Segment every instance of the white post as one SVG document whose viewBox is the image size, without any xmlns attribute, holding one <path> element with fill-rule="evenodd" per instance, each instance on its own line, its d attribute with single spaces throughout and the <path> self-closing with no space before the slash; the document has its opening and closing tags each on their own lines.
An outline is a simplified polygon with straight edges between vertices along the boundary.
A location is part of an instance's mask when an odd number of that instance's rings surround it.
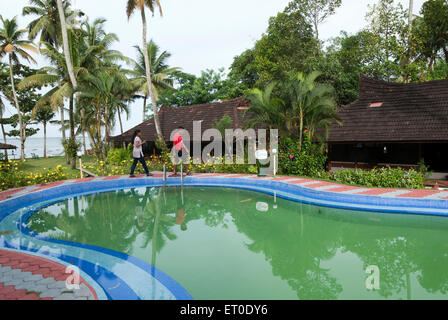
<svg viewBox="0 0 448 320">
<path fill-rule="evenodd" d="M 80 151 L 78 152 L 77 153 L 77 154 L 79 158 L 80 171 L 80 175 L 81 179 L 83 179 L 82 160 L 82 152 Z"/>
</svg>

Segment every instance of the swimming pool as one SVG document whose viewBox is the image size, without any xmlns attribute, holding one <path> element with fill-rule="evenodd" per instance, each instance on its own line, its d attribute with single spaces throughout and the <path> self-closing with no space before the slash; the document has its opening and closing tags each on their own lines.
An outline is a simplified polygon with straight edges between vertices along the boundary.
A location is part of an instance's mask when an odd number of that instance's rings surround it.
<svg viewBox="0 0 448 320">
<path fill-rule="evenodd" d="M 56 251 L 54 255 L 67 260 L 73 260 L 101 286 L 108 298 L 151 299 L 425 299 L 446 299 L 448 286 L 448 219 L 439 216 L 402 215 L 324 207 L 284 199 L 264 193 L 241 189 L 198 186 L 190 187 L 171 187 L 150 186 L 129 188 L 101 193 L 81 195 L 20 210 L 4 219 L 0 228 L 21 219 L 21 236 L 22 246 L 38 248 L 43 244 Z M 379 271 L 379 290 L 366 288 L 367 268 L 376 265 Z M 8 244 L 17 241 L 18 234 L 10 236 Z"/>
</svg>

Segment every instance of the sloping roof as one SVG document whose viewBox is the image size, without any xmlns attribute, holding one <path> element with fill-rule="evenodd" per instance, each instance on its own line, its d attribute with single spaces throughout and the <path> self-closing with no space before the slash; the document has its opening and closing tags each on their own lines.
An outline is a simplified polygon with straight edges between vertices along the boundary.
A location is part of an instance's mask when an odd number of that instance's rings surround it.
<svg viewBox="0 0 448 320">
<path fill-rule="evenodd" d="M 188 131 L 193 139 L 193 121 L 202 121 L 201 126 L 202 133 L 206 130 L 215 127 L 215 123 L 220 120 L 224 115 L 228 115 L 232 119 L 233 129 L 241 128 L 243 124 L 243 115 L 244 109 L 248 106 L 248 102 L 239 97 L 231 100 L 220 102 L 205 104 L 179 107 L 163 106 L 159 112 L 159 117 L 162 129 L 162 133 L 166 141 L 170 140 L 171 132 L 181 126 Z M 111 140 L 117 142 L 131 142 L 132 137 L 135 130 L 140 129 L 145 140 L 152 141 L 156 141 L 156 133 L 154 119 L 152 118 L 117 136 L 111 138 Z"/>
<path fill-rule="evenodd" d="M 334 124 L 330 130 L 329 142 L 425 142 L 448 141 L 448 79 L 442 80 L 406 84 L 400 83 L 391 83 L 360 76 L 360 97 L 354 102 L 341 108 L 338 114 L 343 122 L 343 126 Z"/>
<path fill-rule="evenodd" d="M 0 143 L 0 149 L 4 150 L 9 149 L 17 149 L 17 147 L 13 145 Z"/>
</svg>

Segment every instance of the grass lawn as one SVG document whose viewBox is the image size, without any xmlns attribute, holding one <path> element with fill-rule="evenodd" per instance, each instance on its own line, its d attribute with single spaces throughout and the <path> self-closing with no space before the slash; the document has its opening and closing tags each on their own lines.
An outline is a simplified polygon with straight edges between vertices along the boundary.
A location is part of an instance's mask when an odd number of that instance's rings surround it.
<svg viewBox="0 0 448 320">
<path fill-rule="evenodd" d="M 61 155 L 61 157 L 42 158 L 36 159 L 28 159 L 23 163 L 20 162 L 19 169 L 25 172 L 36 173 L 46 168 L 49 169 L 53 169 L 60 165 L 64 168 L 67 174 L 79 174 L 79 170 L 71 170 L 71 166 L 66 164 L 65 157 Z M 95 156 L 83 156 L 82 159 L 83 165 L 87 165 L 87 164 L 95 162 Z M 79 162 L 77 162 L 77 167 L 79 167 Z"/>
</svg>

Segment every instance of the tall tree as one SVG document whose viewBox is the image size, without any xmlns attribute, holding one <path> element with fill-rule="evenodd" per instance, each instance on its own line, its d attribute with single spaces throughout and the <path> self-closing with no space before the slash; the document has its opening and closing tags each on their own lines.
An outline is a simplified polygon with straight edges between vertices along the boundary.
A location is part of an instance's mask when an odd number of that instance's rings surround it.
<svg viewBox="0 0 448 320">
<path fill-rule="evenodd" d="M 61 25 L 56 0 L 30 0 L 30 6 L 25 6 L 22 11 L 23 16 L 35 16 L 35 19 L 28 24 L 28 34 L 29 40 L 35 40 L 40 34 L 39 43 L 46 42 L 58 47 L 61 43 Z M 70 5 L 67 1 L 64 5 L 64 10 L 67 14 Z"/>
<path fill-rule="evenodd" d="M 289 13 L 294 12 L 300 12 L 306 19 L 309 24 L 313 25 L 316 39 L 319 43 L 319 25 L 323 22 L 330 16 L 334 14 L 336 9 L 341 6 L 342 0 L 295 0 L 291 1 L 285 11 Z"/>
<path fill-rule="evenodd" d="M 128 20 L 134 12 L 138 9 L 140 10 L 143 28 L 142 33 L 142 48 L 145 48 L 147 45 L 147 24 L 145 12 L 146 7 L 154 14 L 155 8 L 158 7 L 160 15 L 163 16 L 162 8 L 159 0 L 127 0 L 127 7 L 126 11 Z M 151 81 L 151 69 L 149 57 L 147 50 L 143 50 L 146 71 L 146 75 L 148 90 L 150 96 L 154 115 L 154 119 L 156 131 L 158 136 L 158 140 L 162 147 L 165 145 L 160 123 L 156 98 L 155 98 Z"/>
<path fill-rule="evenodd" d="M 63 48 L 66 63 L 69 76 L 73 89 L 76 91 L 78 84 L 75 75 L 71 58 L 67 27 L 65 12 L 62 0 L 56 0 L 59 16 L 61 29 Z M 74 146 L 76 142 L 75 140 L 74 121 L 74 108 L 73 97 L 70 98 L 69 111 L 70 135 L 70 142 L 71 146 Z M 76 169 L 76 155 L 72 155 L 71 163 L 72 169 Z M 68 2 L 68 0 L 65 1 Z"/>
<path fill-rule="evenodd" d="M 431 0 L 424 3 L 421 9 L 422 23 L 419 31 L 422 37 L 424 49 L 423 52 L 426 58 L 430 59 L 430 67 L 432 67 L 439 56 L 443 56 L 447 64 L 448 62 L 448 0 Z"/>
<path fill-rule="evenodd" d="M 49 105 L 39 108 L 35 115 L 34 119 L 39 123 L 42 123 L 44 131 L 44 158 L 48 157 L 47 156 L 47 124 L 52 120 L 55 115 L 54 111 Z"/>
<path fill-rule="evenodd" d="M 167 60 L 170 58 L 171 54 L 167 51 L 160 52 L 160 47 L 151 39 L 147 46 L 147 53 L 150 63 L 150 68 L 152 72 L 151 81 L 153 91 L 153 95 L 157 103 L 161 90 L 173 88 L 173 76 L 180 68 L 169 66 Z M 133 70 L 130 73 L 136 77 L 132 80 L 138 88 L 138 90 L 143 96 L 143 116 L 142 121 L 146 121 L 146 101 L 149 94 L 148 89 L 146 75 L 145 60 L 143 51 L 141 47 L 135 46 L 137 53 L 137 60 L 131 62 Z"/>
<path fill-rule="evenodd" d="M 401 73 L 400 60 L 406 54 L 408 41 L 408 30 L 407 21 L 408 13 L 399 2 L 396 6 L 393 0 L 380 0 L 375 5 L 369 6 L 369 10 L 366 16 L 368 24 L 367 31 L 369 31 L 371 38 L 369 42 L 369 51 L 371 54 L 369 58 L 371 67 L 377 70 L 378 74 L 377 77 L 389 81 L 399 78 Z"/>
<path fill-rule="evenodd" d="M 253 82 L 256 78 L 256 87 L 262 87 L 272 81 L 280 81 L 287 77 L 288 72 L 292 70 L 299 71 L 303 71 L 305 67 L 305 60 L 309 57 L 315 55 L 316 49 L 316 41 L 313 34 L 312 26 L 306 20 L 302 13 L 298 11 L 288 12 L 279 12 L 277 16 L 269 18 L 269 24 L 267 30 L 257 42 L 252 50 L 244 52 L 241 56 L 235 58 L 231 68 L 231 79 L 235 79 L 250 88 L 253 87 Z"/>
<path fill-rule="evenodd" d="M 300 145 L 302 146 L 304 129 L 306 128 L 314 134 L 316 128 L 328 128 L 333 120 L 337 119 L 337 106 L 334 97 L 334 89 L 328 85 L 319 83 L 315 80 L 322 74 L 316 71 L 306 75 L 300 72 L 299 73 L 291 72 L 289 79 L 286 84 L 287 104 L 287 117 L 291 123 L 290 128 L 293 133 L 297 131 Z"/>
<path fill-rule="evenodd" d="M 8 54 L 9 62 L 10 78 L 12 94 L 15 106 L 17 111 L 20 130 L 21 146 L 21 159 L 24 160 L 25 158 L 24 146 L 26 137 L 25 130 L 22 119 L 22 115 L 19 104 L 15 88 L 13 69 L 13 63 L 19 64 L 19 57 L 21 57 L 29 62 L 36 62 L 27 51 L 28 50 L 37 53 L 37 49 L 31 41 L 22 39 L 26 35 L 26 30 L 18 28 L 16 17 L 10 20 L 4 18 L 0 16 L 3 25 L 0 31 L 0 58 Z"/>
</svg>

